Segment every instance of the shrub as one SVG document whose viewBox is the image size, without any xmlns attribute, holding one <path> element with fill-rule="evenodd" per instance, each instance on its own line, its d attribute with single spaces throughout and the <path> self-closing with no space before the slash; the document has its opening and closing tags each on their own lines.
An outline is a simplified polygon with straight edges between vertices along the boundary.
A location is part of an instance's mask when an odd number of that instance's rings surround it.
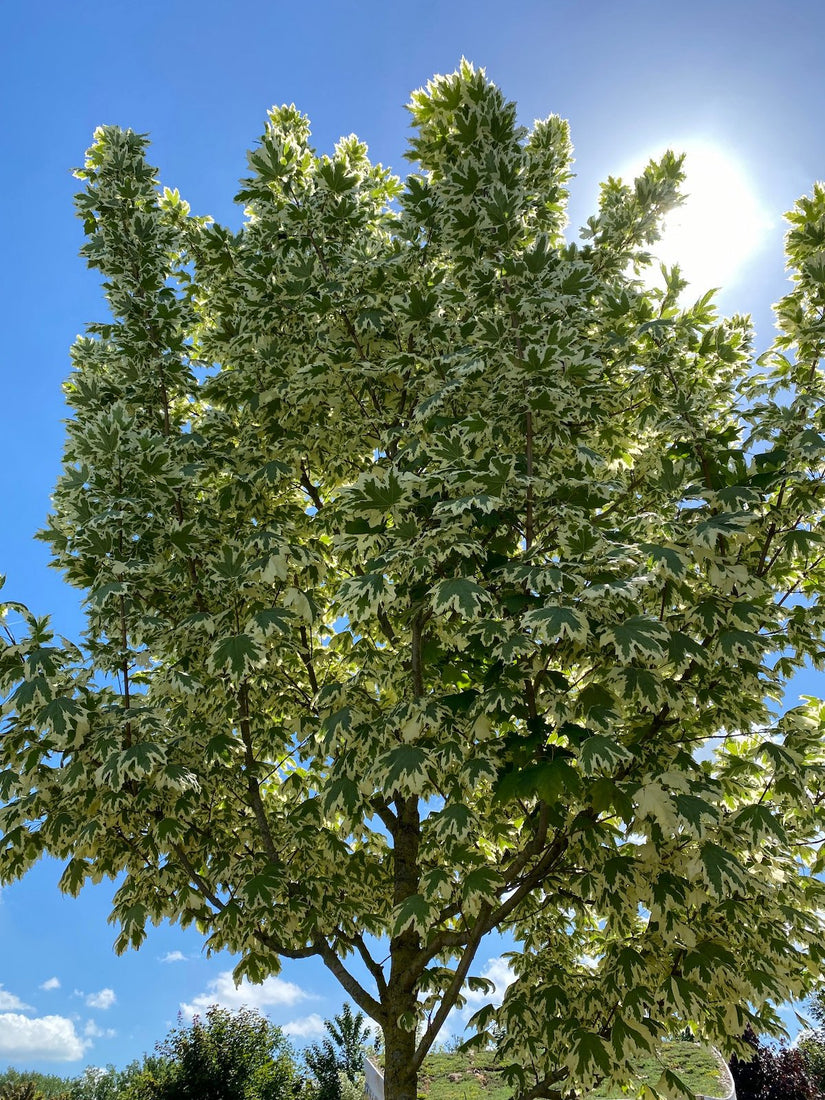
<svg viewBox="0 0 825 1100">
<path fill-rule="evenodd" d="M 204 1017 L 196 1016 L 190 1025 L 175 1027 L 157 1048 L 157 1057 L 147 1060 L 133 1094 L 134 1100 L 278 1100 L 291 1100 L 298 1087 L 293 1051 L 282 1032 L 263 1016 L 247 1008 L 233 1013 L 217 1006 L 210 1006 Z"/>
</svg>

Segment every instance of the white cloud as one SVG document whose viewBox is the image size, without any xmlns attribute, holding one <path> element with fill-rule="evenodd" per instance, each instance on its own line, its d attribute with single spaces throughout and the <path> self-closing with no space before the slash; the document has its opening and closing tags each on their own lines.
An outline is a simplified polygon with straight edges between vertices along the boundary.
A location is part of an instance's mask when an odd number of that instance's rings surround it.
<svg viewBox="0 0 825 1100">
<path fill-rule="evenodd" d="M 500 1005 L 508 986 L 516 979 L 506 958 L 499 956 L 488 960 L 480 975 L 495 984 L 495 991 L 491 993 L 470 990 L 465 987 L 463 991 L 466 1002 L 465 1008 L 451 1011 L 439 1034 L 439 1041 L 444 1042 L 454 1036 L 464 1036 L 466 1032 L 466 1025 L 471 1016 L 484 1004 L 490 1003 Z"/>
<path fill-rule="evenodd" d="M 30 1018 L 12 1013 L 0 1014 L 0 1057 L 10 1061 L 34 1060 L 59 1061 L 73 1061 L 82 1058 L 90 1043 L 78 1037 L 72 1020 L 59 1016 L 49 1016 Z"/>
<path fill-rule="evenodd" d="M 177 949 L 173 951 L 169 952 L 164 956 L 160 957 L 159 961 L 163 963 L 172 963 L 186 960 L 186 955 Z"/>
<path fill-rule="evenodd" d="M 60 980 L 55 976 L 48 979 L 39 986 L 40 990 L 49 991 L 59 989 L 61 986 Z"/>
<path fill-rule="evenodd" d="M 233 1011 L 244 1006 L 255 1009 L 263 1009 L 273 1006 L 290 1006 L 300 1001 L 309 999 L 310 995 L 297 985 L 276 977 L 269 977 L 259 985 L 253 985 L 245 978 L 237 988 L 230 970 L 219 973 L 217 978 L 209 983 L 207 991 L 198 995 L 190 1003 L 182 1002 L 180 1006 L 182 1015 L 188 1019 L 216 1004 Z"/>
<path fill-rule="evenodd" d="M 319 1014 L 314 1013 L 307 1016 L 291 1021 L 281 1028 L 288 1035 L 294 1038 L 309 1039 L 318 1037 L 324 1033 L 324 1020 Z"/>
<path fill-rule="evenodd" d="M 12 1011 L 16 1010 L 25 1011 L 32 1007 L 22 1002 L 16 995 L 7 991 L 0 984 L 0 1011 Z"/>
<path fill-rule="evenodd" d="M 475 1012 L 475 1006 L 485 1003 L 491 1002 L 497 1005 L 501 1003 L 507 987 L 514 981 L 515 977 L 510 967 L 508 960 L 500 956 L 488 960 L 485 968 L 480 975 L 495 984 L 495 993 L 489 994 L 484 992 L 465 990 L 465 995 L 468 1005 L 472 1005 Z"/>
<path fill-rule="evenodd" d="M 101 1029 L 94 1020 L 88 1020 L 84 1028 L 84 1035 L 89 1038 L 112 1038 L 116 1036 L 117 1032 L 113 1029 L 109 1028 L 105 1029 Z"/>
<path fill-rule="evenodd" d="M 110 1008 L 116 1001 L 116 996 L 113 990 L 109 988 L 105 988 L 97 992 L 85 995 L 85 1004 L 89 1007 L 102 1010 Z"/>
</svg>

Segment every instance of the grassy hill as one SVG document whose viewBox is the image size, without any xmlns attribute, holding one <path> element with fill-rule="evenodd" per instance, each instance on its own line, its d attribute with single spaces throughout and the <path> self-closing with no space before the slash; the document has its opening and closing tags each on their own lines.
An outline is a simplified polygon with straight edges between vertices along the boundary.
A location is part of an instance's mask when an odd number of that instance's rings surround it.
<svg viewBox="0 0 825 1100">
<path fill-rule="evenodd" d="M 419 1078 L 419 1094 L 429 1100 L 507 1100 L 513 1093 L 504 1080 L 492 1054 L 478 1053 L 471 1055 L 452 1053 L 433 1053 L 425 1059 Z M 662 1063 L 680 1074 L 688 1085 L 696 1092 L 719 1096 L 727 1091 L 716 1057 L 709 1051 L 694 1044 L 674 1041 L 661 1045 L 661 1062 L 653 1057 L 639 1061 L 637 1073 L 638 1082 L 655 1084 L 661 1074 Z M 591 1100 L 605 1100 L 613 1095 L 610 1090 L 601 1089 L 591 1094 Z"/>
</svg>

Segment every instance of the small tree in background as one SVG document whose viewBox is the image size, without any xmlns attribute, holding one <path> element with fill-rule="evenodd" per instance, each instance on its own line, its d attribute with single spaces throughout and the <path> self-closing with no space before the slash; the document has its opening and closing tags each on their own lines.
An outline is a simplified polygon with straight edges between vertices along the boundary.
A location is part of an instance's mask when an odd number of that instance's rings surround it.
<svg viewBox="0 0 825 1100">
<path fill-rule="evenodd" d="M 320 1044 L 312 1044 L 305 1049 L 304 1058 L 318 1085 L 318 1100 L 341 1100 L 341 1076 L 354 1085 L 361 1077 L 365 1050 L 371 1035 L 362 1012 L 353 1013 L 349 1004 L 344 1004 L 341 1013 L 323 1022 L 328 1034 Z"/>
</svg>

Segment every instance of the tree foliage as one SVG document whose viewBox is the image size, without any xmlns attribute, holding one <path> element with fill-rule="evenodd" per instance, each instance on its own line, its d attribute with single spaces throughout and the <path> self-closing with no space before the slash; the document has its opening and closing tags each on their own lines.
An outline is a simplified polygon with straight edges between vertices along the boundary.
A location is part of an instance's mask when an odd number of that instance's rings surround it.
<svg viewBox="0 0 825 1100">
<path fill-rule="evenodd" d="M 808 1074 L 825 1097 L 825 998 L 821 987 L 812 995 L 809 1005 L 810 1014 L 817 1025 L 804 1031 L 798 1038 L 797 1045 L 803 1056 Z"/>
<path fill-rule="evenodd" d="M 735 1057 L 731 1062 L 731 1070 L 736 1088 L 737 1100 L 822 1100 L 823 1094 L 810 1071 L 803 1050 L 782 1046 L 772 1047 L 762 1043 L 753 1032 L 746 1033 L 746 1044 L 752 1048 L 745 1058 Z"/>
<path fill-rule="evenodd" d="M 18 1071 L 13 1067 L 8 1067 L 0 1073 L 0 1099 L 7 1100 L 31 1086 L 35 1094 L 50 1100 L 54 1097 L 61 1097 L 65 1094 L 68 1083 L 66 1079 L 54 1074 L 48 1074 Z"/>
<path fill-rule="evenodd" d="M 213 1004 L 202 1017 L 196 1016 L 189 1026 L 178 1025 L 157 1047 L 156 1056 L 145 1060 L 136 1091 L 135 1100 L 199 1100 L 207 1097 L 211 1100 L 291 1100 L 297 1088 L 296 1066 L 289 1044 L 281 1032 L 268 1019 L 249 1009 L 242 1009 L 234 1013 Z"/>
<path fill-rule="evenodd" d="M 327 1034 L 320 1043 L 312 1043 L 304 1050 L 304 1058 L 317 1083 L 318 1089 L 318 1100 L 341 1100 L 341 1077 L 354 1084 L 362 1078 L 365 1050 L 371 1033 L 365 1022 L 364 1014 L 360 1012 L 353 1013 L 349 1004 L 345 1002 L 340 1013 L 323 1023 Z"/>
<path fill-rule="evenodd" d="M 411 175 L 398 181 L 351 135 L 324 156 L 311 147 L 308 120 L 292 106 L 271 110 L 238 196 L 247 217 L 238 232 L 192 214 L 177 192 L 160 189 L 140 134 L 101 127 L 79 173 L 86 261 L 102 273 L 111 319 L 90 326 L 73 349 L 65 459 L 44 537 L 69 582 L 85 592 L 89 628 L 82 647 L 53 638 L 47 622 L 11 605 L 27 628 L 6 638 L 0 657 L 6 717 L 0 749 L 0 881 L 19 878 L 45 852 L 64 860 L 63 890 L 122 874 L 114 902 L 118 951 L 141 944 L 148 921 L 198 922 L 210 947 L 238 953 L 237 977 L 264 978 L 287 959 L 318 955 L 385 1035 L 388 1097 L 415 1097 L 416 1072 L 451 1009 L 485 982 L 471 971 L 485 934 L 506 927 L 519 943 L 507 997 L 474 1017 L 482 1044 L 495 1028 L 516 1089 L 529 1098 L 628 1074 L 632 1057 L 684 1023 L 732 1054 L 745 1027 L 778 1030 L 777 1002 L 804 994 L 822 967 L 823 706 L 814 698 L 784 710 L 785 684 L 800 666 L 823 664 L 823 349 L 825 190 L 820 185 L 789 214 L 788 255 L 794 285 L 779 305 L 777 345 L 754 363 L 747 318 L 718 318 L 709 294 L 684 307 L 677 269 L 655 288 L 642 279 L 663 215 L 677 202 L 682 160 L 670 152 L 630 183 L 609 179 L 579 243 L 564 236 L 571 149 L 567 125 L 554 115 L 525 131 L 499 89 L 468 64 L 412 95 Z"/>
<path fill-rule="evenodd" d="M 32 1079 L 23 1079 L 15 1082 L 6 1081 L 0 1084 L 0 1100 L 44 1100 L 44 1094 L 40 1092 L 34 1080 Z"/>
</svg>

